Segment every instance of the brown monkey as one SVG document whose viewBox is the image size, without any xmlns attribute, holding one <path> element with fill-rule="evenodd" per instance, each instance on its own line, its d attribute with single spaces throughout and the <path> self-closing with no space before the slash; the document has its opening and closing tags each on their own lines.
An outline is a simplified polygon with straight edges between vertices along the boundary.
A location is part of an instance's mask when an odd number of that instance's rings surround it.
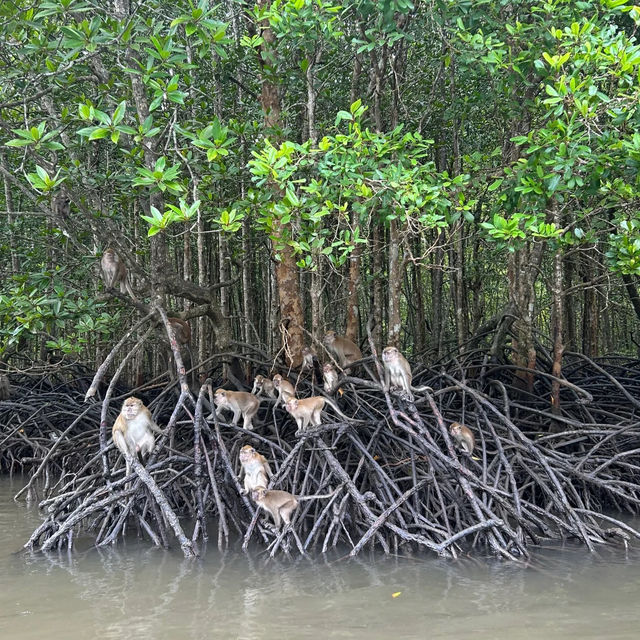
<svg viewBox="0 0 640 640">
<path fill-rule="evenodd" d="M 358 346 L 350 340 L 342 336 L 337 335 L 335 331 L 328 331 L 324 336 L 323 343 L 336 359 L 341 368 L 346 368 L 354 361 L 362 359 L 362 354 Z"/>
<path fill-rule="evenodd" d="M 382 359 L 384 367 L 385 387 L 388 391 L 393 387 L 398 387 L 405 391 L 412 400 L 413 398 L 412 391 L 433 391 L 431 387 L 423 386 L 418 388 L 412 387 L 412 376 L 410 364 L 395 346 L 387 346 L 382 353 Z"/>
<path fill-rule="evenodd" d="M 274 384 L 271 379 L 261 375 L 257 375 L 254 380 L 254 384 L 251 393 L 259 397 L 263 392 L 269 397 L 275 399 L 276 396 Z"/>
<path fill-rule="evenodd" d="M 468 427 L 457 422 L 453 422 L 450 426 L 449 430 L 451 435 L 454 439 L 461 450 L 469 455 L 472 454 L 475 444 L 475 439 L 473 433 Z"/>
<path fill-rule="evenodd" d="M 252 491 L 251 497 L 256 503 L 271 515 L 278 530 L 282 520 L 288 527 L 291 520 L 291 515 L 298 505 L 300 501 L 313 499 L 330 498 L 336 493 L 338 487 L 331 494 L 297 497 L 288 492 L 279 490 L 268 490 L 263 487 L 259 487 Z"/>
<path fill-rule="evenodd" d="M 130 474 L 131 465 L 128 457 L 136 457 L 138 453 L 143 456 L 148 455 L 153 449 L 155 442 L 153 431 L 163 436 L 163 431 L 155 424 L 149 410 L 139 398 L 131 397 L 124 401 L 121 410 L 112 427 L 112 437 L 116 447 L 125 455 L 126 469 L 126 476 Z"/>
<path fill-rule="evenodd" d="M 136 299 L 131 287 L 128 276 L 128 272 L 125 265 L 120 259 L 117 253 L 111 248 L 107 248 L 104 252 L 101 261 L 101 266 L 103 278 L 107 289 L 114 289 L 116 285 L 119 285 L 121 293 L 128 293 L 134 300 Z"/>
<path fill-rule="evenodd" d="M 178 345 L 181 346 L 189 346 L 191 341 L 191 329 L 188 322 L 178 317 L 168 317 L 168 321 L 172 328 Z"/>
<path fill-rule="evenodd" d="M 8 400 L 11 395 L 11 388 L 10 383 L 8 377 L 4 374 L 0 374 L 0 400 Z"/>
<path fill-rule="evenodd" d="M 278 407 L 280 403 L 284 401 L 285 403 L 292 398 L 295 398 L 295 390 L 292 384 L 283 378 L 280 374 L 276 374 L 273 378 L 273 384 L 278 393 L 278 397 L 274 407 Z"/>
<path fill-rule="evenodd" d="M 334 366 L 328 362 L 323 365 L 323 376 L 324 388 L 325 392 L 329 394 L 333 394 L 337 390 L 338 386 L 338 374 Z"/>
<path fill-rule="evenodd" d="M 346 420 L 353 420 L 340 411 L 335 403 L 327 398 L 320 396 L 308 397 L 310 398 L 299 399 L 293 398 L 287 401 L 285 406 L 287 411 L 292 415 L 296 422 L 298 427 L 298 434 L 305 430 L 310 423 L 314 426 L 321 426 L 321 413 L 324 408 L 325 404 L 329 404 L 340 416 Z"/>
<path fill-rule="evenodd" d="M 258 487 L 265 487 L 268 483 L 268 478 L 273 475 L 268 462 L 264 456 L 259 453 L 250 445 L 244 445 L 239 452 L 239 458 L 244 474 L 244 494 L 247 494 Z"/>
<path fill-rule="evenodd" d="M 220 388 L 216 390 L 214 397 L 214 402 L 217 406 L 216 415 L 221 416 L 222 411 L 233 411 L 232 424 L 236 426 L 242 413 L 243 418 L 243 428 L 247 430 L 253 430 L 252 420 L 258 411 L 260 403 L 260 399 L 253 395 L 247 392 L 225 390 Z"/>
</svg>

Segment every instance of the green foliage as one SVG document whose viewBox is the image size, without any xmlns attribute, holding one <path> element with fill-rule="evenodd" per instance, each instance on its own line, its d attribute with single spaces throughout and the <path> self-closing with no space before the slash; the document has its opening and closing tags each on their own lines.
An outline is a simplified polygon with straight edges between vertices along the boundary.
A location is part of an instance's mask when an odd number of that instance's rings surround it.
<svg viewBox="0 0 640 640">
<path fill-rule="evenodd" d="M 105 312 L 103 303 L 96 303 L 88 293 L 74 290 L 67 286 L 62 271 L 51 272 L 43 270 L 33 273 L 26 279 L 0 293 L 0 356 L 9 349 L 14 348 L 26 340 L 38 336 L 44 339 L 48 348 L 67 354 L 81 354 L 88 344 L 103 337 L 110 336 L 117 326 L 118 315 L 111 315 Z"/>
</svg>

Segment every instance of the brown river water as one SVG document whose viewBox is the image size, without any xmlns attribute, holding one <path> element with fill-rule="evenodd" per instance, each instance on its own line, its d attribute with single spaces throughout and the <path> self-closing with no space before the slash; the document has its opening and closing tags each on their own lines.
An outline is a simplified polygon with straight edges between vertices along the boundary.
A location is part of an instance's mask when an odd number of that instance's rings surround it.
<svg viewBox="0 0 640 640">
<path fill-rule="evenodd" d="M 179 549 L 160 550 L 134 538 L 107 549 L 87 548 L 70 553 L 28 554 L 20 549 L 40 520 L 36 508 L 12 501 L 22 481 L 0 477 L 0 640 L 140 639 L 217 639 L 270 640 L 343 638 L 390 639 L 533 639 L 640 638 L 640 543 L 628 550 L 607 548 L 594 555 L 576 547 L 555 548 L 537 552 L 527 567 L 489 558 L 446 561 L 431 556 L 403 557 L 368 556 L 349 561 L 339 556 L 269 560 L 260 550 L 248 555 L 239 551 L 219 552 L 211 545 L 199 560 L 184 560 Z"/>
</svg>

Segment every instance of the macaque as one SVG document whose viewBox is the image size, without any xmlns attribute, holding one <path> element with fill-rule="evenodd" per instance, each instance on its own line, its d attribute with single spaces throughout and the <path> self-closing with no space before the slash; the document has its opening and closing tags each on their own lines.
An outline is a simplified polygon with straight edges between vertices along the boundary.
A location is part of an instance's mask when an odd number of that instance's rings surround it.
<svg viewBox="0 0 640 640">
<path fill-rule="evenodd" d="M 303 359 L 302 366 L 302 370 L 314 370 L 314 359 L 316 358 L 316 354 L 314 350 L 310 347 L 305 346 L 302 350 L 302 355 Z"/>
<path fill-rule="evenodd" d="M 243 428 L 247 430 L 253 430 L 252 420 L 258 411 L 260 403 L 260 399 L 250 393 L 241 391 L 231 391 L 218 388 L 214 395 L 214 402 L 217 407 L 216 414 L 220 418 L 222 411 L 233 411 L 232 424 L 236 426 L 242 413 L 243 418 Z"/>
<path fill-rule="evenodd" d="M 388 391 L 392 387 L 398 387 L 402 389 L 412 398 L 411 389 L 412 377 L 411 368 L 407 360 L 399 351 L 395 346 L 387 346 L 382 353 L 382 358 L 384 369 L 385 386 Z"/>
<path fill-rule="evenodd" d="M 163 431 L 155 424 L 150 412 L 141 400 L 131 396 L 124 401 L 119 415 L 114 422 L 112 430 L 112 438 L 117 448 L 125 455 L 126 467 L 126 476 L 130 475 L 131 464 L 126 455 L 136 457 L 138 453 L 143 456 L 148 455 L 153 449 L 155 442 L 153 431 L 163 436 Z"/>
<path fill-rule="evenodd" d="M 432 391 L 431 387 L 425 386 L 416 388 L 412 386 L 412 376 L 410 364 L 395 346 L 387 346 L 382 353 L 382 359 L 384 367 L 385 387 L 388 391 L 393 387 L 399 387 L 408 395 L 410 399 L 413 399 L 412 391 Z"/>
<path fill-rule="evenodd" d="M 336 390 L 338 386 L 338 374 L 334 366 L 328 362 L 323 365 L 323 374 L 324 388 L 325 392 L 329 394 L 333 394 Z"/>
<path fill-rule="evenodd" d="M 449 430 L 451 435 L 454 439 L 461 450 L 468 455 L 472 454 L 475 444 L 475 439 L 471 430 L 467 427 L 457 422 L 453 422 L 450 426 Z"/>
<path fill-rule="evenodd" d="M 302 399 L 292 398 L 286 402 L 285 409 L 292 415 L 296 422 L 298 427 L 298 434 L 305 430 L 310 423 L 314 426 L 321 426 L 321 413 L 324 408 L 325 404 L 329 404 L 340 416 L 347 420 L 350 420 L 332 401 L 327 398 L 320 396 L 311 397 Z"/>
<path fill-rule="evenodd" d="M 362 354 L 358 346 L 350 340 L 344 337 L 337 335 L 335 331 L 328 331 L 324 336 L 323 343 L 336 359 L 341 368 L 346 368 L 354 361 L 362 359 Z"/>
<path fill-rule="evenodd" d="M 273 399 L 276 397 L 275 388 L 274 384 L 271 379 L 261 375 L 257 375 L 254 382 L 253 388 L 251 393 L 259 397 L 264 391 L 265 395 Z"/>
<path fill-rule="evenodd" d="M 263 487 L 259 487 L 252 491 L 251 496 L 254 501 L 271 515 L 278 530 L 282 520 L 288 527 L 291 520 L 291 515 L 301 501 L 313 499 L 330 498 L 335 494 L 338 488 L 329 494 L 297 497 L 288 492 L 279 490 L 269 490 Z"/>
<path fill-rule="evenodd" d="M 191 339 L 191 329 L 188 322 L 178 317 L 168 317 L 168 321 L 172 328 L 178 345 L 181 346 L 189 346 Z"/>
<path fill-rule="evenodd" d="M 111 248 L 107 248 L 104 252 L 101 261 L 102 275 L 107 289 L 114 289 L 119 284 L 121 293 L 128 293 L 135 301 L 135 296 L 131 288 L 129 281 L 127 269 L 125 265 L 120 259 L 117 253 Z"/>
<path fill-rule="evenodd" d="M 274 407 L 278 407 L 281 402 L 288 402 L 290 399 L 295 398 L 295 389 L 291 383 L 283 378 L 280 374 L 276 374 L 273 378 L 273 384 L 278 393 L 278 397 Z"/>
<path fill-rule="evenodd" d="M 268 479 L 272 474 L 269 464 L 265 457 L 257 452 L 251 445 L 244 445 L 239 452 L 239 458 L 244 474 L 244 493 L 245 495 L 259 487 L 265 487 L 268 483 Z"/>
<path fill-rule="evenodd" d="M 52 211 L 57 220 L 67 222 L 70 211 L 70 200 L 65 192 L 63 191 L 55 195 L 52 199 Z"/>
<path fill-rule="evenodd" d="M 279 529 L 283 520 L 286 526 L 290 526 L 292 512 L 296 509 L 299 503 L 294 494 L 279 490 L 269 490 L 264 487 L 259 487 L 252 491 L 251 497 L 256 503 L 271 515 L 277 529 Z"/>
<path fill-rule="evenodd" d="M 0 400 L 8 400 L 11 395 L 11 388 L 8 377 L 4 374 L 0 374 Z"/>
</svg>

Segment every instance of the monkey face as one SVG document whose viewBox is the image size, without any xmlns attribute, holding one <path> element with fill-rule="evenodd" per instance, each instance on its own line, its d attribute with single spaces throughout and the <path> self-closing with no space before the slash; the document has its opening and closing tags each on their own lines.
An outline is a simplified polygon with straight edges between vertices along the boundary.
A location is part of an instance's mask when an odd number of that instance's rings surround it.
<svg viewBox="0 0 640 640">
<path fill-rule="evenodd" d="M 397 358 L 398 351 L 394 346 L 389 346 L 384 349 L 382 353 L 382 357 L 383 361 L 387 362 L 391 362 Z"/>
<path fill-rule="evenodd" d="M 273 378 L 272 382 L 273 380 L 274 387 L 279 388 L 282 380 L 282 376 L 280 374 L 276 374 Z"/>
<path fill-rule="evenodd" d="M 336 336 L 336 335 L 335 331 L 329 331 L 324 335 L 323 339 L 323 343 L 329 345 L 333 344 L 335 340 Z"/>
<path fill-rule="evenodd" d="M 257 488 L 253 490 L 251 494 L 252 500 L 254 500 L 254 502 L 258 502 L 263 500 L 266 498 L 267 494 L 267 489 L 263 487 L 257 487 Z"/>
<path fill-rule="evenodd" d="M 134 397 L 129 398 L 123 403 L 122 412 L 127 420 L 134 419 L 138 414 L 142 405 L 142 401 Z"/>
<path fill-rule="evenodd" d="M 461 432 L 461 428 L 459 424 L 460 423 L 455 422 L 450 425 L 450 434 L 454 436 L 460 436 Z"/>
<path fill-rule="evenodd" d="M 249 445 L 246 445 L 241 448 L 239 455 L 241 462 L 245 462 L 251 459 L 256 453 L 255 449 Z"/>
<path fill-rule="evenodd" d="M 286 403 L 285 407 L 288 412 L 292 413 L 298 409 L 298 400 L 296 399 L 291 399 Z"/>
<path fill-rule="evenodd" d="M 228 405 L 228 400 L 226 390 L 222 389 L 217 389 L 214 395 L 214 403 L 217 405 Z"/>
</svg>

